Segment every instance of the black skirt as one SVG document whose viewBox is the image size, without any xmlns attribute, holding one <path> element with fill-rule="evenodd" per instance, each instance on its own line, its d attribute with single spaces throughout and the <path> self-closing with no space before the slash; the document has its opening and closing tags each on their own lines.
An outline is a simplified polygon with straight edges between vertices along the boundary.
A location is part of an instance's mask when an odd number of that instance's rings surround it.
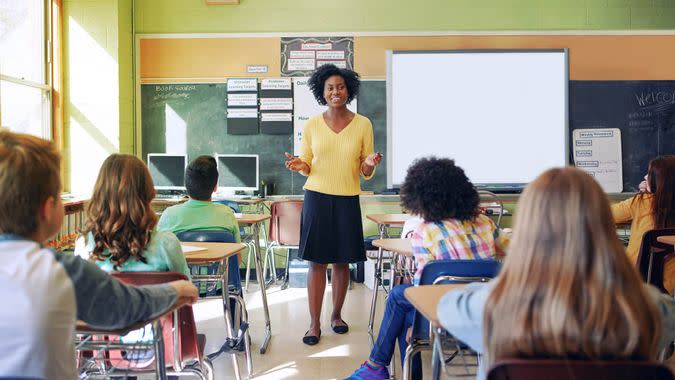
<svg viewBox="0 0 675 380">
<path fill-rule="evenodd" d="M 322 264 L 345 263 L 361 262 L 366 260 L 363 236 L 363 232 L 359 196 L 344 196 L 332 195 L 306 190 L 304 199 L 301 222 L 299 257 L 304 260 Z"/>
</svg>

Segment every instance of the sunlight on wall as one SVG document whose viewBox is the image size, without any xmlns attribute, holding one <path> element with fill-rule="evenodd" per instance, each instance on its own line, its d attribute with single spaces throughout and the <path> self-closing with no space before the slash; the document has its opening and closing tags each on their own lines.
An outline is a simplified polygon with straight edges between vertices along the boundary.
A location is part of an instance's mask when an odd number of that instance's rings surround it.
<svg viewBox="0 0 675 380">
<path fill-rule="evenodd" d="M 69 47 L 68 52 L 69 68 L 68 72 L 69 82 L 68 95 L 70 103 L 70 113 L 68 121 L 70 126 L 71 171 L 72 175 L 71 191 L 76 194 L 90 194 L 98 171 L 104 159 L 110 154 L 119 151 L 119 105 L 118 66 L 116 60 L 72 17 L 68 18 Z"/>
<path fill-rule="evenodd" d="M 165 110 L 166 129 L 165 134 L 165 149 L 167 154 L 187 154 L 187 123 L 166 103 Z"/>
</svg>

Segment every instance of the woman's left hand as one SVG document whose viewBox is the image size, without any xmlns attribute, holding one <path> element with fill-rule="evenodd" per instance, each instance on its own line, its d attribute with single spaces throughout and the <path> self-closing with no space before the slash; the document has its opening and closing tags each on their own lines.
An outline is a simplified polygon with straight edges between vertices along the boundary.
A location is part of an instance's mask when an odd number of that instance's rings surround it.
<svg viewBox="0 0 675 380">
<path fill-rule="evenodd" d="M 381 161 L 383 155 L 379 151 L 375 153 L 370 154 L 365 158 L 364 163 L 367 165 L 372 167 L 376 167 Z"/>
</svg>

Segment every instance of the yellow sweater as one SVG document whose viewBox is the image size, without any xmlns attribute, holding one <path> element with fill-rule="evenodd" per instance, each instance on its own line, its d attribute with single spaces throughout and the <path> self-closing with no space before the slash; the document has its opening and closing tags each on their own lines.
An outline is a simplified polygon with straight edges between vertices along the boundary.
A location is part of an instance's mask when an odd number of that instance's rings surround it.
<svg viewBox="0 0 675 380">
<path fill-rule="evenodd" d="M 372 125 L 369 119 L 357 113 L 353 119 L 340 133 L 336 134 L 325 122 L 321 113 L 309 119 L 305 125 L 302 133 L 300 159 L 309 166 L 310 170 L 304 189 L 332 195 L 352 196 L 360 194 L 360 183 L 359 176 L 361 172 L 360 167 L 365 158 L 374 151 Z M 374 172 L 364 179 L 371 179 Z"/>
<path fill-rule="evenodd" d="M 651 213 L 653 198 L 652 194 L 646 194 L 641 197 L 638 195 L 618 203 L 612 205 L 612 211 L 614 219 L 616 223 L 622 223 L 631 222 L 631 234 L 628 246 L 626 251 L 632 263 L 636 265 L 643 236 L 645 232 L 654 228 L 654 219 Z M 669 260 L 664 263 L 664 287 L 671 293 L 675 284 L 675 260 Z"/>
<path fill-rule="evenodd" d="M 651 214 L 652 200 L 651 194 L 646 194 L 641 197 L 638 195 L 612 205 L 611 207 L 615 223 L 624 223 L 631 222 L 631 234 L 628 246 L 626 252 L 633 263 L 636 265 L 642 239 L 645 232 L 654 228 L 654 220 Z"/>
</svg>

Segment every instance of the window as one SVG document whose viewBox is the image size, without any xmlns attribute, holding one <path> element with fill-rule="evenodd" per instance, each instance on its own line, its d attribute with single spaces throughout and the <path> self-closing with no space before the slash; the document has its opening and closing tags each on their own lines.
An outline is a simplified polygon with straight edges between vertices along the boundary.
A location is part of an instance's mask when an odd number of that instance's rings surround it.
<svg viewBox="0 0 675 380">
<path fill-rule="evenodd" d="M 33 134 L 48 139 L 52 137 L 51 124 L 51 94 L 50 65 L 47 52 L 50 33 L 49 0 L 0 0 L 0 125 L 14 131 Z"/>
</svg>

